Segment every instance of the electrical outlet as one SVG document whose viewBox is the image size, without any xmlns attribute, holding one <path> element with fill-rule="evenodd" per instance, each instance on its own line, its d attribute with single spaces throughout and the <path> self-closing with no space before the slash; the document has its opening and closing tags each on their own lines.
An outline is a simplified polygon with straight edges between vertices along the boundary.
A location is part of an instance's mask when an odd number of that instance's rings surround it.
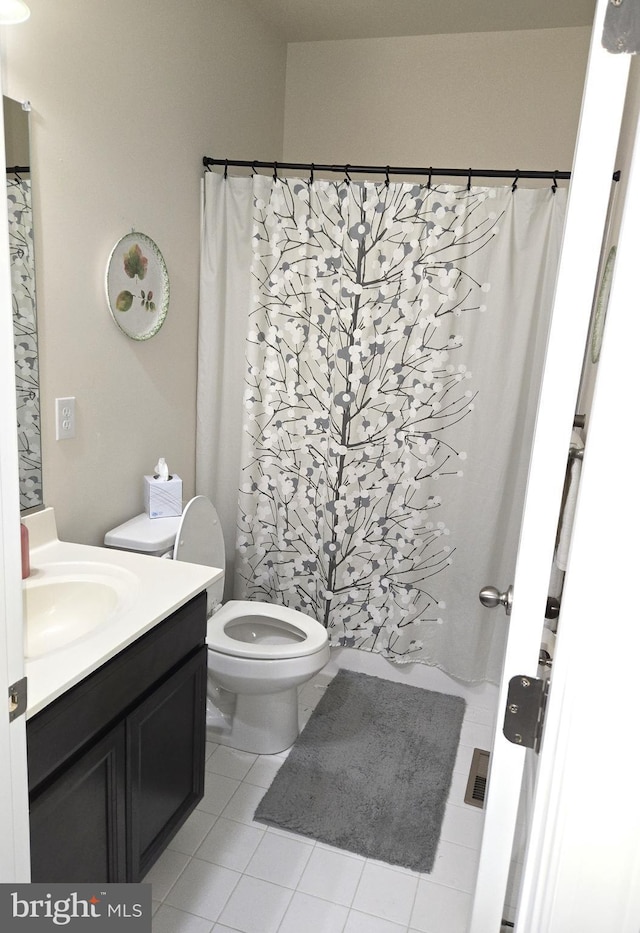
<svg viewBox="0 0 640 933">
<path fill-rule="evenodd" d="M 56 440 L 70 439 L 75 437 L 75 397 L 70 397 L 66 398 L 57 398 L 55 401 L 56 423 Z"/>
</svg>

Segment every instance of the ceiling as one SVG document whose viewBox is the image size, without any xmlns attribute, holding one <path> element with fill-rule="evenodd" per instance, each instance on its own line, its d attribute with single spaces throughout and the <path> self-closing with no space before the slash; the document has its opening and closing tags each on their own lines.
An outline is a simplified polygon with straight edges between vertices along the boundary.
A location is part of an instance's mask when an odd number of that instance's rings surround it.
<svg viewBox="0 0 640 933">
<path fill-rule="evenodd" d="M 291 42 L 405 36 L 470 32 L 484 32 L 583 26 L 592 24 L 596 0 L 244 0 L 254 14 L 268 23 L 284 41 Z"/>
</svg>

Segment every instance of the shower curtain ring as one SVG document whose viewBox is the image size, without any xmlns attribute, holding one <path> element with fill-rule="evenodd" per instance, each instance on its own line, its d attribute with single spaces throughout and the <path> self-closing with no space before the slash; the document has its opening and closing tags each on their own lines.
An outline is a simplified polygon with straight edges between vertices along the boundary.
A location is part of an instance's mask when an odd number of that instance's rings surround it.
<svg viewBox="0 0 640 933">
<path fill-rule="evenodd" d="M 428 190 L 431 190 L 432 184 L 432 180 L 433 168 L 434 167 L 430 166 L 428 176 L 427 186 Z"/>
<path fill-rule="evenodd" d="M 351 181 L 351 178 L 349 174 L 349 169 L 350 165 L 346 163 L 344 170 L 346 178 L 346 180 L 345 178 L 347 184 L 350 185 Z"/>
<path fill-rule="evenodd" d="M 385 186 L 388 188 L 390 184 L 390 180 L 389 176 L 390 170 L 390 166 L 388 165 L 386 166 L 385 179 Z"/>
<path fill-rule="evenodd" d="M 311 163 L 311 168 L 309 180 L 309 185 L 312 185 L 314 182 L 314 175 L 315 167 L 314 163 Z"/>
<path fill-rule="evenodd" d="M 229 160 L 225 159 L 224 168 L 224 179 L 226 180 L 228 176 L 228 161 Z"/>
<path fill-rule="evenodd" d="M 254 160 L 251 165 L 252 171 L 252 175 L 256 176 L 256 161 L 258 160 Z"/>
<path fill-rule="evenodd" d="M 553 182 L 552 187 L 551 189 L 553 194 L 555 194 L 558 187 L 557 178 L 556 176 L 557 172 L 553 174 Z"/>
<path fill-rule="evenodd" d="M 512 193 L 516 191 L 518 186 L 518 182 L 520 171 L 518 168 L 515 172 L 515 177 L 512 186 L 511 191 L 512 189 Z"/>
<path fill-rule="evenodd" d="M 468 178 L 467 191 L 470 191 L 471 187 L 472 175 L 472 168 L 469 168 L 468 174 Z"/>
<path fill-rule="evenodd" d="M 273 172 L 273 181 L 276 182 L 278 181 L 277 166 L 278 165 L 277 161 L 274 161 L 273 166 L 274 171 Z"/>
</svg>

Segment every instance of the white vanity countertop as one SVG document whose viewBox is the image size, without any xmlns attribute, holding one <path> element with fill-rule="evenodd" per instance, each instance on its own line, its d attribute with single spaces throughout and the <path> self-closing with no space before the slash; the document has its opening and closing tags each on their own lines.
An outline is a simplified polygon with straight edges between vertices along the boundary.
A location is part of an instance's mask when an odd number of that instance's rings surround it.
<svg viewBox="0 0 640 933">
<path fill-rule="evenodd" d="M 98 571 L 111 567 L 120 568 L 131 576 L 135 584 L 113 619 L 70 644 L 39 657 L 25 659 L 28 699 L 27 718 L 35 714 L 98 668 L 222 576 L 221 569 L 101 547 L 58 541 L 53 510 L 49 508 L 22 519 L 29 529 L 30 541 L 31 577 L 23 585 L 46 578 L 47 567 L 64 565 L 89 567 Z"/>
</svg>

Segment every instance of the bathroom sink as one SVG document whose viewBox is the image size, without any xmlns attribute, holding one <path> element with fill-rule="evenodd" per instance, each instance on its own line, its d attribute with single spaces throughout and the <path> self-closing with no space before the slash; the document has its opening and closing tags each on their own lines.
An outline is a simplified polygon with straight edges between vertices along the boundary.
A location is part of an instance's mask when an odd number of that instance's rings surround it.
<svg viewBox="0 0 640 933">
<path fill-rule="evenodd" d="M 115 566 L 86 562 L 69 565 L 64 563 L 39 566 L 25 582 L 23 589 L 23 604 L 25 640 L 25 657 L 32 660 L 66 647 L 84 638 L 116 618 L 130 602 L 135 591 L 135 575 Z"/>
</svg>

